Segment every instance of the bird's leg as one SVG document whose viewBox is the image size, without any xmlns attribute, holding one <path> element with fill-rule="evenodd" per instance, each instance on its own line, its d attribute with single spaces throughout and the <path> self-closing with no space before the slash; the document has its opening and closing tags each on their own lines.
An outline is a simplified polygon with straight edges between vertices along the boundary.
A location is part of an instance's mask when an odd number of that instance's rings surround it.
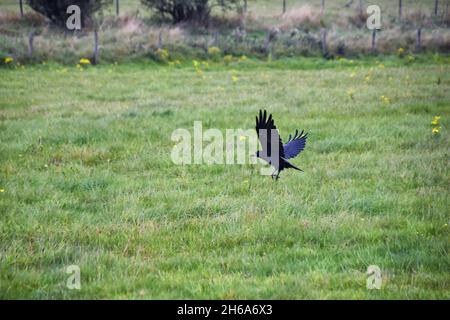
<svg viewBox="0 0 450 320">
<path fill-rule="evenodd" d="M 277 170 L 275 169 L 271 175 L 272 179 L 276 178 L 275 177 L 275 174 Z"/>
<path fill-rule="evenodd" d="M 280 170 L 278 170 L 278 171 L 275 178 L 277 181 L 279 178 Z"/>
</svg>

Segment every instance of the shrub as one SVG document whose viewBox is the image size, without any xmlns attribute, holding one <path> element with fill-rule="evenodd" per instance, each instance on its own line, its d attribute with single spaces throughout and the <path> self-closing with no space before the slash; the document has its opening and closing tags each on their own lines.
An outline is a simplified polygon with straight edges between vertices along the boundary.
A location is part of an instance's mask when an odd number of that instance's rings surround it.
<svg viewBox="0 0 450 320">
<path fill-rule="evenodd" d="M 212 7 L 220 7 L 224 10 L 230 9 L 233 7 L 238 6 L 239 0 L 217 0 L 213 1 L 207 0 L 140 0 L 143 4 L 156 11 L 162 16 L 169 16 L 171 20 L 175 23 L 186 21 L 193 21 L 203 23 L 209 22 L 210 15 Z"/>
<path fill-rule="evenodd" d="M 60 0 L 56 1 L 40 0 L 28 0 L 28 5 L 34 10 L 40 13 L 46 17 L 54 24 L 60 27 L 65 27 L 66 21 L 70 14 L 66 12 L 68 6 L 72 5 L 76 5 L 80 7 L 81 13 L 81 23 L 82 27 L 88 26 L 91 23 L 94 13 L 100 10 L 104 6 L 112 3 L 112 0 Z"/>
</svg>

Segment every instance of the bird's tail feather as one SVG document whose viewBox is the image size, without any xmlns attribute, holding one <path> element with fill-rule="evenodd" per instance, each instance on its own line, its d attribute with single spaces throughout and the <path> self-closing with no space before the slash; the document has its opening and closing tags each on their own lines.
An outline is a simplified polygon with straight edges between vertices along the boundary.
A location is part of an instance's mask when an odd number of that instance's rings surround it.
<svg viewBox="0 0 450 320">
<path fill-rule="evenodd" d="M 283 159 L 285 163 L 285 167 L 288 168 L 292 168 L 297 170 L 303 172 L 303 170 L 295 166 L 289 162 L 287 160 Z"/>
</svg>

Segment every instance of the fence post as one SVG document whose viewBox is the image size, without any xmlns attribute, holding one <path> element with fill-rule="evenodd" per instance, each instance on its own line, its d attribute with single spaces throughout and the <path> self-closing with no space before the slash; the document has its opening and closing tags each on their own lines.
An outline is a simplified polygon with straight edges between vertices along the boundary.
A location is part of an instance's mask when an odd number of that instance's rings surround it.
<svg viewBox="0 0 450 320">
<path fill-rule="evenodd" d="M 94 43 L 93 60 L 93 64 L 96 65 L 99 61 L 98 44 L 98 27 L 96 26 L 94 30 Z"/>
<path fill-rule="evenodd" d="M 377 30 L 375 28 L 372 32 L 372 42 L 371 47 L 372 53 L 375 53 L 376 51 L 376 34 Z"/>
<path fill-rule="evenodd" d="M 327 31 L 324 27 L 324 29 L 322 29 L 322 40 L 321 42 L 322 46 L 322 50 L 323 56 L 327 56 L 328 55 L 327 40 Z"/>
<path fill-rule="evenodd" d="M 417 31 L 416 47 L 416 50 L 419 51 L 421 50 L 421 29 L 420 27 Z"/>
<path fill-rule="evenodd" d="M 163 39 L 162 32 L 161 29 L 158 35 L 158 42 L 157 47 L 158 49 L 162 49 L 163 45 Z"/>
<path fill-rule="evenodd" d="M 34 36 L 34 30 L 33 30 L 29 32 L 28 37 L 28 57 L 31 58 L 33 54 L 34 50 L 33 44 Z"/>
<path fill-rule="evenodd" d="M 444 18 L 444 22 L 447 22 L 448 18 L 448 14 L 449 10 L 448 12 L 450 1 L 447 1 L 446 6 Z"/>
<path fill-rule="evenodd" d="M 217 31 L 215 31 L 213 37 L 213 46 L 219 47 L 219 32 Z"/>
</svg>

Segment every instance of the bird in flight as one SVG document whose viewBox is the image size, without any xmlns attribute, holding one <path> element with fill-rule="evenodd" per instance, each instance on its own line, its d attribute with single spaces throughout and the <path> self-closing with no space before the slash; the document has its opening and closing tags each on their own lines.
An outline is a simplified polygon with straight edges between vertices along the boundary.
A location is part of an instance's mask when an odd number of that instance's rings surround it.
<svg viewBox="0 0 450 320">
<path fill-rule="evenodd" d="M 292 168 L 301 171 L 303 171 L 286 160 L 296 157 L 300 152 L 304 150 L 306 144 L 307 134 L 303 130 L 299 133 L 296 129 L 294 136 L 290 135 L 286 144 L 283 144 L 282 140 L 275 125 L 271 113 L 267 118 L 267 112 L 260 110 L 259 113 L 259 117 L 256 115 L 256 129 L 259 140 L 263 149 L 256 152 L 256 156 L 264 160 L 274 167 L 274 171 L 271 176 L 277 180 L 278 180 L 280 172 L 285 169 Z"/>
</svg>

